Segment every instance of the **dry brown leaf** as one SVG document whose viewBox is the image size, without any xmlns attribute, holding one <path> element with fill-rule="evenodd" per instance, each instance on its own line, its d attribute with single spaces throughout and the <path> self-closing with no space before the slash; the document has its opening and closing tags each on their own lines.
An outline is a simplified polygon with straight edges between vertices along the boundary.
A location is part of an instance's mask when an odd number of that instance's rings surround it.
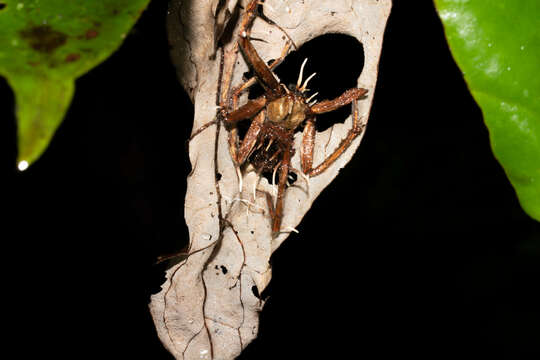
<svg viewBox="0 0 540 360">
<path fill-rule="evenodd" d="M 190 142 L 189 155 L 193 170 L 189 176 L 185 205 L 185 215 L 190 235 L 189 256 L 169 269 L 161 292 L 152 296 L 150 309 L 161 341 L 177 359 L 233 359 L 256 337 L 258 329 L 258 315 L 264 304 L 251 290 L 255 286 L 260 294 L 271 280 L 270 256 L 289 235 L 286 231 L 273 239 L 265 199 L 261 196 L 253 198 L 253 189 L 257 178 L 254 172 L 247 170 L 243 175 L 243 188 L 239 194 L 239 180 L 228 149 L 226 128 L 213 124 Z M 237 35 L 215 54 L 215 45 L 237 3 L 245 6 L 247 1 L 172 1 L 168 17 L 169 38 L 180 79 L 195 105 L 194 130 L 215 119 L 220 66 L 220 52 L 224 51 L 226 61 L 238 61 L 233 74 L 233 85 L 240 83 L 247 66 L 242 57 L 232 51 Z M 358 87 L 369 89 L 368 97 L 358 103 L 363 121 L 367 121 L 373 99 L 384 30 L 391 6 L 391 0 L 265 0 L 264 14 L 281 26 L 299 47 L 308 41 L 326 33 L 343 33 L 354 37 L 363 45 L 365 56 L 363 70 L 358 80 Z M 334 178 L 350 159 L 360 143 L 362 136 L 358 137 L 333 165 L 319 176 L 298 181 L 299 186 L 289 187 L 286 192 L 281 229 L 294 229 L 320 193 Z M 251 36 L 266 40 L 254 44 L 263 61 L 278 58 L 285 44 L 282 33 L 264 21 L 255 19 Z M 314 161 L 316 165 L 336 148 L 351 127 L 351 116 L 344 123 L 317 134 Z M 272 193 L 273 189 L 265 178 L 258 180 L 257 188 Z M 292 167 L 300 169 L 298 150 L 292 160 Z M 301 137 L 297 134 L 295 141 L 297 149 Z"/>
</svg>

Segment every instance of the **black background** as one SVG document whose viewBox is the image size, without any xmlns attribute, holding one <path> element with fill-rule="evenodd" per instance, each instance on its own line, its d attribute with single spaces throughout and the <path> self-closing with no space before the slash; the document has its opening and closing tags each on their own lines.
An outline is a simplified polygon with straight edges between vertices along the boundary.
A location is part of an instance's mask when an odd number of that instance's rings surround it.
<svg viewBox="0 0 540 360">
<path fill-rule="evenodd" d="M 471 97 L 445 43 L 442 28 L 430 1 L 395 1 L 385 38 L 376 93 L 366 135 L 354 158 L 315 203 L 297 230 L 273 256 L 273 281 L 265 293 L 268 301 L 261 315 L 259 338 L 246 349 L 241 359 L 284 358 L 382 358 L 399 355 L 433 359 L 465 357 L 516 359 L 538 358 L 540 354 L 540 326 L 538 284 L 540 272 L 540 226 L 522 211 L 512 188 L 492 153 L 480 110 Z M 183 144 L 191 130 L 192 106 L 178 82 L 169 58 L 165 26 L 166 2 L 154 0 L 117 53 L 77 81 L 75 99 L 45 155 L 25 172 L 17 172 L 13 95 L 5 82 L 1 80 L 0 156 L 7 214 L 2 234 L 3 327 L 7 334 L 4 351 L 15 350 L 21 359 L 33 356 L 171 359 L 157 338 L 147 306 L 151 294 L 159 291 L 165 265 L 153 265 L 157 256 L 180 249 L 188 239 L 183 217 L 183 200 L 189 165 Z M 348 39 L 336 37 L 308 46 L 281 66 L 283 73 L 297 74 L 299 61 L 309 54 L 308 70 L 320 73 L 309 86 L 328 93 L 343 91 L 357 75 L 362 63 L 362 49 Z"/>
</svg>

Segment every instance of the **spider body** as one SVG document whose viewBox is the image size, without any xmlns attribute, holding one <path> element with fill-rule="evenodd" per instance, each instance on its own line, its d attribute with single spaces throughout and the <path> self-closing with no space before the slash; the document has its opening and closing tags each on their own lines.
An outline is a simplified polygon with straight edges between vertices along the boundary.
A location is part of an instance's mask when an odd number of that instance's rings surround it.
<svg viewBox="0 0 540 360">
<path fill-rule="evenodd" d="M 241 158 L 242 162 L 246 161 L 252 164 L 258 173 L 265 173 L 274 172 L 281 159 L 282 154 L 289 152 L 292 158 L 295 152 L 293 145 L 295 131 L 302 125 L 309 113 L 309 107 L 306 101 L 306 97 L 299 92 L 287 91 L 286 94 L 268 102 L 261 111 L 260 116 L 260 125 L 258 124 L 252 128 L 248 138 L 252 137 L 256 132 L 256 138 L 245 158 Z"/>
<path fill-rule="evenodd" d="M 230 95 L 227 90 L 220 106 L 221 110 L 218 122 L 222 120 L 229 131 L 229 148 L 232 159 L 238 169 L 249 162 L 259 174 L 271 172 L 274 176 L 279 172 L 277 195 L 275 201 L 267 193 L 267 202 L 271 217 L 273 237 L 280 233 L 283 204 L 289 171 L 300 171 L 290 167 L 290 160 L 295 153 L 294 144 L 294 132 L 303 126 L 302 144 L 300 150 L 301 171 L 308 177 L 316 176 L 325 171 L 348 147 L 352 142 L 364 129 L 364 123 L 360 122 L 356 101 L 364 97 L 368 90 L 360 88 L 351 88 L 335 99 L 318 102 L 311 100 L 316 94 L 309 97 L 305 94 L 308 82 L 315 74 L 303 81 L 303 71 L 306 61 L 302 64 L 296 85 L 289 88 L 278 82 L 271 70 L 286 57 L 291 44 L 287 43 L 280 58 L 269 67 L 260 57 L 250 41 L 251 25 L 255 17 L 259 1 L 253 0 L 246 7 L 240 26 L 238 40 L 236 45 L 243 55 L 246 62 L 255 74 L 255 79 L 264 90 L 264 95 L 249 101 L 240 107 L 236 107 L 241 93 L 247 89 L 255 82 L 252 78 L 234 89 Z M 316 115 L 332 111 L 351 103 L 353 110 L 353 126 L 337 148 L 318 166 L 313 167 L 313 155 L 315 144 L 316 130 L 315 126 Z M 238 122 L 247 120 L 251 122 L 245 135 L 240 139 L 237 126 Z M 196 131 L 192 138 L 213 123 L 211 122 Z"/>
</svg>

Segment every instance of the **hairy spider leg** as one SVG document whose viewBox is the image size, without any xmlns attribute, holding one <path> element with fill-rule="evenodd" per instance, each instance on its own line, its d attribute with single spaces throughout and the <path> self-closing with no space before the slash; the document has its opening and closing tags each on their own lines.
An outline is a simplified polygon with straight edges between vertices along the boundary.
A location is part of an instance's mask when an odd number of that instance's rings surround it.
<svg viewBox="0 0 540 360">
<path fill-rule="evenodd" d="M 247 6 L 246 10 L 247 26 L 240 32 L 240 36 L 238 42 L 240 48 L 247 63 L 257 75 L 257 79 L 264 90 L 268 97 L 273 99 L 278 97 L 284 95 L 284 91 L 270 69 L 269 69 L 267 65 L 260 57 L 251 43 L 250 40 L 251 25 L 254 19 L 256 14 L 255 12 L 259 2 L 257 1 L 253 1 Z"/>
<path fill-rule="evenodd" d="M 261 111 L 266 104 L 266 99 L 264 95 L 260 97 L 250 101 L 241 107 L 230 113 L 223 116 L 226 126 L 230 129 L 228 139 L 229 147 L 229 151 L 235 167 L 237 168 L 237 174 L 241 177 L 240 167 L 248 157 L 257 139 L 257 136 L 260 132 L 264 119 L 264 111 Z M 253 118 L 255 117 L 246 134 L 243 140 L 242 145 L 238 146 L 238 128 L 235 126 L 237 122 Z M 242 179 L 239 177 L 239 183 L 242 184 Z M 239 184 L 240 193 L 242 189 Z"/>
<path fill-rule="evenodd" d="M 241 166 L 247 159 L 254 149 L 258 139 L 258 135 L 259 135 L 262 129 L 265 119 L 265 112 L 261 111 L 253 120 L 240 146 L 239 145 L 236 161 L 237 166 Z"/>
<path fill-rule="evenodd" d="M 357 104 L 357 100 L 362 97 L 367 93 L 367 89 L 354 88 L 346 91 L 340 96 L 333 100 L 325 100 L 311 107 L 311 111 L 314 115 L 323 113 L 333 111 L 352 102 L 352 110 L 353 122 L 352 127 L 336 149 L 327 157 L 317 167 L 313 168 L 313 154 L 316 134 L 315 125 L 315 117 L 310 117 L 306 122 L 303 134 L 302 145 L 300 154 L 301 158 L 302 171 L 307 175 L 311 177 L 316 176 L 324 171 L 347 149 L 355 138 L 362 133 L 365 126 L 360 117 Z"/>
<path fill-rule="evenodd" d="M 233 104 L 233 108 L 237 107 L 235 101 L 237 101 L 242 92 L 248 89 L 256 83 L 258 77 L 254 76 L 233 89 L 233 92 L 231 96 Z M 285 57 L 287 56 L 293 42 L 288 41 L 285 45 L 278 59 L 276 59 L 268 66 L 270 70 L 273 70 L 284 61 Z"/>
<path fill-rule="evenodd" d="M 272 233 L 274 238 L 280 231 L 281 224 L 283 213 L 283 205 L 286 185 L 289 171 L 291 151 L 283 151 L 283 158 L 279 166 L 280 174 L 279 172 L 278 187 L 278 193 L 276 198 L 276 202 L 272 218 Z"/>
</svg>

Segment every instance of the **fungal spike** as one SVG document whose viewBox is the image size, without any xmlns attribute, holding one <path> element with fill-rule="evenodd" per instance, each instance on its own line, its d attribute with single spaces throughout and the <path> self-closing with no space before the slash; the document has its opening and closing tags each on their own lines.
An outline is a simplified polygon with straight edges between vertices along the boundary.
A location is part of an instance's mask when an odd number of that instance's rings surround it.
<svg viewBox="0 0 540 360">
<path fill-rule="evenodd" d="M 266 146 L 265 151 L 268 151 L 274 140 L 272 137 L 268 143 L 267 148 Z"/>
<path fill-rule="evenodd" d="M 277 201 L 277 194 L 276 179 L 276 175 L 278 167 L 282 164 L 280 163 L 279 163 L 274 167 L 272 175 L 272 189 L 274 194 L 274 198 L 275 196 Z"/>
<path fill-rule="evenodd" d="M 240 169 L 240 167 L 236 167 L 236 170 L 239 182 L 238 184 L 239 188 L 239 192 L 240 194 L 242 193 L 243 185 L 243 180 L 242 173 Z"/>
<path fill-rule="evenodd" d="M 316 72 L 314 73 L 307 78 L 303 84 L 302 87 L 301 87 L 298 89 L 302 92 L 306 91 L 307 86 L 308 82 L 317 74 Z"/>
<path fill-rule="evenodd" d="M 305 101 L 309 103 L 317 94 L 318 96 L 318 92 L 316 92 L 310 96 L 310 97 Z"/>
<path fill-rule="evenodd" d="M 301 88 L 300 87 L 302 83 L 303 77 L 303 71 L 306 63 L 308 59 L 309 58 L 305 58 L 301 66 L 299 76 L 297 82 L 297 88 Z"/>
</svg>

